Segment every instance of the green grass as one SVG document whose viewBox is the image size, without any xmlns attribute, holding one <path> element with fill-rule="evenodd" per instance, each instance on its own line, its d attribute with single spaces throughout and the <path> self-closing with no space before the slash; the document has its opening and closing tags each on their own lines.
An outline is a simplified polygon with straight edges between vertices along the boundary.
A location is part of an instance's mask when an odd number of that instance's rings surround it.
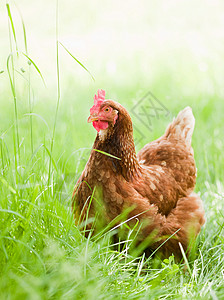
<svg viewBox="0 0 224 300">
<path fill-rule="evenodd" d="M 1 86 L 0 117 L 0 218 L 0 299 L 224 299 L 224 182 L 224 158 L 223 154 L 224 144 L 223 134 L 224 130 L 223 116 L 224 108 L 222 85 L 218 77 L 224 74 L 221 64 L 217 68 L 217 72 L 213 72 L 214 63 L 208 60 L 209 69 L 208 78 L 195 70 L 194 62 L 188 57 L 188 53 L 182 53 L 182 57 L 177 57 L 175 63 L 168 64 L 161 56 L 160 67 L 152 80 L 147 71 L 138 70 L 135 63 L 128 65 L 121 61 L 119 67 L 129 74 L 136 69 L 135 78 L 122 81 L 122 74 L 114 79 L 109 75 L 99 76 L 94 83 L 87 76 L 85 81 L 79 81 L 65 69 L 60 61 L 62 54 L 58 49 L 60 40 L 57 32 L 55 37 L 57 53 L 55 62 L 57 77 L 53 85 L 44 87 L 42 77 L 47 81 L 37 63 L 28 52 L 29 45 L 23 20 L 23 39 L 18 39 L 10 5 L 6 9 L 9 22 L 10 51 L 12 55 L 8 57 L 8 65 L 0 75 Z M 75 183 L 83 169 L 96 134 L 94 129 L 86 123 L 93 96 L 98 88 L 105 88 L 109 98 L 117 99 L 130 110 L 137 101 L 150 89 L 170 111 L 170 116 L 153 119 L 152 131 L 147 130 L 133 116 L 133 121 L 146 137 L 137 147 L 138 150 L 147 142 L 160 136 L 171 119 L 179 110 L 188 105 L 192 106 L 196 121 L 196 126 L 193 138 L 193 145 L 198 171 L 196 190 L 204 201 L 207 221 L 198 238 L 193 256 L 189 261 L 188 271 L 172 257 L 162 262 L 157 258 L 146 259 L 143 253 L 140 257 L 133 256 L 130 250 L 132 240 L 127 240 L 118 246 L 119 252 L 111 244 L 111 231 L 96 240 L 85 238 L 81 230 L 75 226 L 71 208 L 71 197 Z M 64 54 L 88 76 L 88 69 L 65 48 Z M 209 81 L 213 88 L 208 88 Z M 19 46 L 23 40 L 25 45 Z M 7 59 L 3 64 L 7 66 Z M 15 52 L 18 48 L 19 54 Z"/>
</svg>

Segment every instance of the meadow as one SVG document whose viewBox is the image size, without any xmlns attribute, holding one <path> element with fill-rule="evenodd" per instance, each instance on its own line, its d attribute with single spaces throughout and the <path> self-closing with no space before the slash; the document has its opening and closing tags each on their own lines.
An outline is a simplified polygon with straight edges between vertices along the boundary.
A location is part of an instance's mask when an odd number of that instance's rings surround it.
<svg viewBox="0 0 224 300">
<path fill-rule="evenodd" d="M 66 4 L 41 0 L 37 3 L 22 0 L 0 4 L 0 211 L 0 299 L 205 299 L 224 299 L 224 154 L 224 124 L 223 120 L 224 106 L 224 64 L 223 2 L 219 1 L 206 1 L 205 5 L 198 1 L 171 1 L 169 6 L 162 1 L 153 4 L 143 0 L 141 6 L 132 0 L 128 7 L 117 2 L 78 3 L 68 0 Z M 119 101 L 130 111 L 135 129 L 134 134 L 137 141 L 140 132 L 144 137 L 135 145 L 137 151 L 148 142 L 162 135 L 167 125 L 178 112 L 186 106 L 191 106 L 196 120 L 196 124 L 192 142 L 198 171 L 196 189 L 203 200 L 206 214 L 206 223 L 198 237 L 192 257 L 187 261 L 178 264 L 174 257 L 161 261 L 155 257 L 146 258 L 144 253 L 134 257 L 129 250 L 132 241 L 128 240 L 121 244 L 118 252 L 111 243 L 111 232 L 99 235 L 97 239 L 84 237 L 82 229 L 75 225 L 71 207 L 73 188 L 86 163 L 96 132 L 87 122 L 94 95 L 99 87 L 106 90 L 106 97 Z M 135 115 L 132 109 L 148 91 L 154 94 L 170 113 L 152 117 L 150 130 Z"/>
</svg>

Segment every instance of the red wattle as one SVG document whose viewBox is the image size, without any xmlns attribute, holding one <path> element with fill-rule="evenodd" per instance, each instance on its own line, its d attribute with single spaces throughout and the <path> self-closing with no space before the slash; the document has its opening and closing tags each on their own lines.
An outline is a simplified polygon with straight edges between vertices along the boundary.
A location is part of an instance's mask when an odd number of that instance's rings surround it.
<svg viewBox="0 0 224 300">
<path fill-rule="evenodd" d="M 100 121 L 101 120 L 97 121 L 93 121 L 93 127 L 99 132 L 101 130 L 107 129 L 108 127 L 108 122 L 104 121 Z"/>
</svg>

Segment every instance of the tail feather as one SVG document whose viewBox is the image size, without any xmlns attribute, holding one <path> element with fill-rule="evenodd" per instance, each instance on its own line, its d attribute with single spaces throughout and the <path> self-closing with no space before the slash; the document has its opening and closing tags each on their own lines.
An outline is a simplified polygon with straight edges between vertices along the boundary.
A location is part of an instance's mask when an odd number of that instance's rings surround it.
<svg viewBox="0 0 224 300">
<path fill-rule="evenodd" d="M 186 144 L 190 146 L 191 144 L 191 140 L 194 129 L 195 121 L 195 119 L 193 115 L 192 110 L 190 107 L 186 107 L 184 110 L 180 111 L 176 118 L 175 118 L 171 124 L 169 124 L 166 130 L 165 135 L 168 139 L 176 138 L 185 140 Z"/>
</svg>

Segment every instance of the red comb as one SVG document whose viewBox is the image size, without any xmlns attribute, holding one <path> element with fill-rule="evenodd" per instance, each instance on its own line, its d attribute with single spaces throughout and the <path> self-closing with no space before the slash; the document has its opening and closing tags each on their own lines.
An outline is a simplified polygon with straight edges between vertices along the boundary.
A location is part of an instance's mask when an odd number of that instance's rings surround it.
<svg viewBox="0 0 224 300">
<path fill-rule="evenodd" d="M 94 97 L 94 104 L 90 110 L 90 112 L 91 114 L 95 112 L 98 112 L 99 109 L 101 104 L 102 104 L 105 99 L 105 91 L 101 89 L 100 91 L 100 88 L 97 92 L 97 93 Z"/>
<path fill-rule="evenodd" d="M 99 101 L 104 101 L 105 99 L 105 91 L 101 89 L 100 91 L 100 88 L 97 92 L 97 95 L 94 96 L 94 105 L 97 105 Z"/>
</svg>

